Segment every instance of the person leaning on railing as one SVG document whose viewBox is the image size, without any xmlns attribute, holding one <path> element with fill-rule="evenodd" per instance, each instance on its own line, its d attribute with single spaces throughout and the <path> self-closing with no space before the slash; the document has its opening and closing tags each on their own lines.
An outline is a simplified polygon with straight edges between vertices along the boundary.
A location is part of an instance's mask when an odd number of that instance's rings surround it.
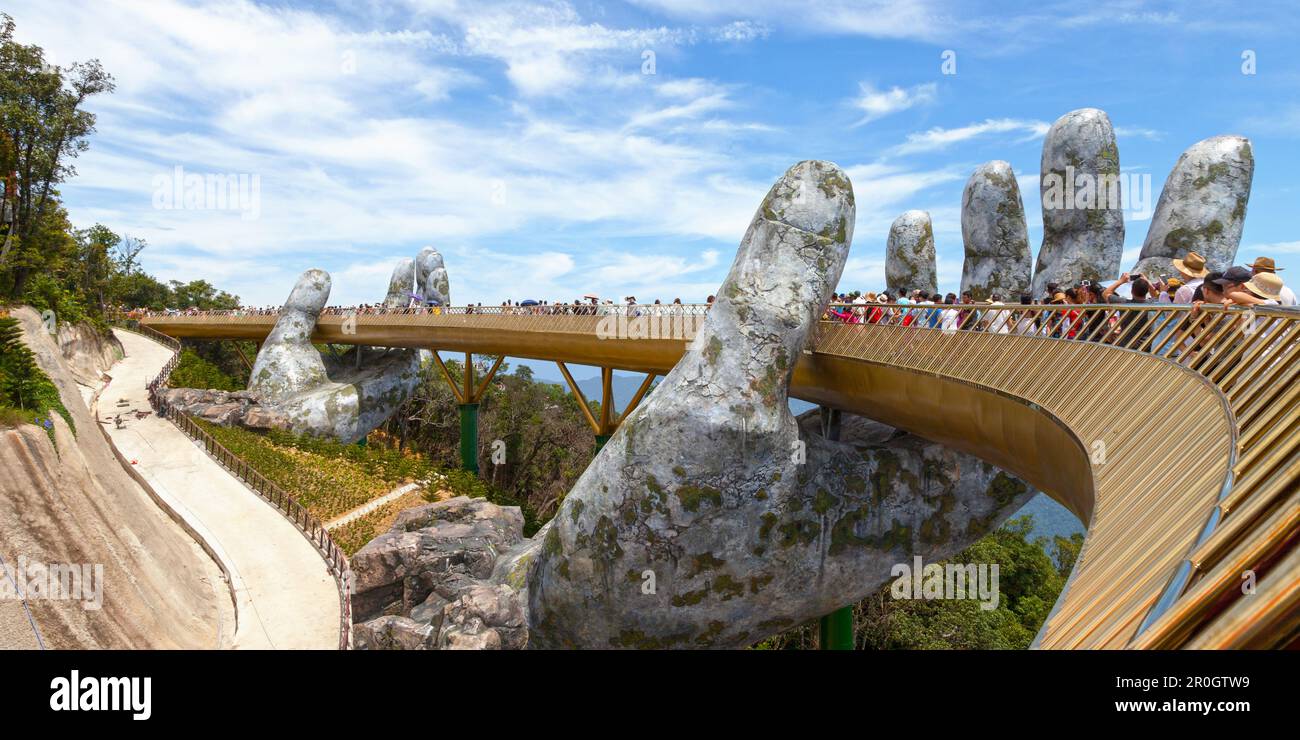
<svg viewBox="0 0 1300 740">
<path fill-rule="evenodd" d="M 1152 288 L 1151 284 L 1141 275 L 1133 276 L 1126 272 L 1121 275 L 1119 280 L 1104 289 L 1102 295 L 1104 302 L 1115 305 L 1140 305 L 1148 303 Z M 1111 343 L 1124 347 L 1140 346 L 1146 334 L 1144 326 L 1146 319 L 1139 311 L 1120 311 L 1115 326 L 1108 338 Z M 1126 298 L 1116 293 L 1117 289 L 1126 284 L 1131 285 L 1131 298 Z"/>
</svg>

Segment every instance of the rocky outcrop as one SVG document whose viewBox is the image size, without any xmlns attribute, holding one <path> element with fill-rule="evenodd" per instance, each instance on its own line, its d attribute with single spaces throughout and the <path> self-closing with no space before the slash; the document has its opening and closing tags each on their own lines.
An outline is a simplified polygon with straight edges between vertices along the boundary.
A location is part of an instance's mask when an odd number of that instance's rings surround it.
<svg viewBox="0 0 1300 740">
<path fill-rule="evenodd" d="M 994 294 L 1000 295 L 1003 301 L 1014 300 L 1030 288 L 1032 265 L 1023 205 L 1017 181 L 1010 164 L 1004 161 L 992 161 L 979 166 L 968 180 L 963 193 L 961 217 L 962 236 L 965 249 L 961 291 L 970 291 L 976 300 L 983 300 Z"/>
<path fill-rule="evenodd" d="M 56 339 L 68 369 L 76 380 L 85 385 L 97 385 L 102 374 L 125 355 L 120 341 L 110 333 L 104 333 L 87 323 L 73 324 L 62 322 L 57 325 Z"/>
<path fill-rule="evenodd" d="M 523 517 L 518 507 L 501 507 L 486 501 L 463 496 L 402 511 L 390 531 L 374 539 L 352 557 L 354 644 L 360 649 L 520 649 L 529 639 L 522 597 L 514 587 L 489 581 L 499 557 L 522 541 Z"/>
<path fill-rule="evenodd" d="M 223 426 L 240 426 L 257 430 L 277 429 L 290 430 L 290 420 L 285 414 L 276 408 L 263 405 L 261 395 L 253 391 L 229 391 L 175 388 L 164 391 L 164 400 L 167 405 L 189 415 Z"/>
<path fill-rule="evenodd" d="M 1118 276 L 1124 240 L 1124 225 L 1121 196 L 1119 155 L 1113 128 L 1107 115 L 1101 109 L 1085 108 L 1065 114 L 1052 125 L 1045 138 L 1042 151 L 1040 188 L 1044 232 L 1033 278 L 1033 294 L 1041 297 L 1049 281 L 1064 285 L 1084 279 L 1106 281 Z"/>
<path fill-rule="evenodd" d="M 1204 257 L 1210 270 L 1223 270 L 1232 265 L 1240 242 L 1253 178 L 1254 162 L 1250 141 L 1244 137 L 1225 135 L 1210 138 L 1192 145 L 1181 155 L 1164 184 L 1137 264 L 1132 272 L 1153 276 L 1161 275 L 1178 276 L 1171 259 L 1184 257 L 1191 250 Z"/>
<path fill-rule="evenodd" d="M 935 246 L 932 224 L 929 213 L 918 210 L 911 210 L 900 215 L 892 224 L 887 239 L 885 270 L 887 290 L 894 296 L 904 295 L 912 290 L 921 289 L 929 296 L 938 291 Z"/>
</svg>

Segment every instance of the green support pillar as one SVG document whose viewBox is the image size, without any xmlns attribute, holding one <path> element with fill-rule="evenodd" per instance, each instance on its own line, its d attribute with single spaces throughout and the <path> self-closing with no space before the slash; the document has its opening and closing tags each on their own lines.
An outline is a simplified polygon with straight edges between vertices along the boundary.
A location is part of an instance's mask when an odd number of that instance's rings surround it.
<svg viewBox="0 0 1300 740">
<path fill-rule="evenodd" d="M 596 452 L 598 455 L 605 445 L 613 435 L 608 434 L 595 434 L 596 444 Z"/>
<path fill-rule="evenodd" d="M 462 469 L 478 474 L 477 450 L 478 442 L 478 403 L 460 404 L 460 445 Z"/>
<path fill-rule="evenodd" d="M 852 606 L 848 606 L 835 611 L 819 620 L 819 646 L 821 650 L 854 650 L 855 644 Z M 822 435 L 829 440 L 839 440 L 841 427 L 841 411 L 822 405 L 819 411 L 822 423 Z"/>
<path fill-rule="evenodd" d="M 819 630 L 819 649 L 824 650 L 853 650 L 855 646 L 852 606 L 839 609 L 820 619 Z"/>
</svg>

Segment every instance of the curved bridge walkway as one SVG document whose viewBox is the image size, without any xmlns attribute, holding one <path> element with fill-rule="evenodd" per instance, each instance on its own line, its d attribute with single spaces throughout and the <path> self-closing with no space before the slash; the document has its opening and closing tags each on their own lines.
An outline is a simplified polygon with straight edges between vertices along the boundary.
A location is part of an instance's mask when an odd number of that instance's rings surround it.
<svg viewBox="0 0 1300 740">
<path fill-rule="evenodd" d="M 165 501 L 183 517 L 207 543 L 231 578 L 237 617 L 233 648 L 240 649 L 337 649 L 339 644 L 339 598 L 336 584 L 320 555 L 280 513 L 219 465 L 173 424 L 152 414 L 139 420 L 124 411 L 125 427 L 118 430 L 112 422 L 118 399 L 127 399 L 126 409 L 150 410 L 146 386 L 172 357 L 172 350 L 133 332 L 115 331 L 127 355 L 109 371 L 113 379 L 100 395 L 97 411 L 115 447 L 127 458 Z"/>
<path fill-rule="evenodd" d="M 1067 587 L 1035 641 L 1042 648 L 1296 647 L 1300 639 L 1300 377 L 1300 312 L 1156 306 L 962 307 L 986 312 L 984 326 L 998 309 L 1006 312 L 1005 332 L 904 326 L 898 318 L 924 309 L 893 307 L 894 322 L 877 324 L 823 323 L 795 369 L 790 395 L 879 420 L 979 457 L 1018 475 L 1068 507 L 1089 527 L 1085 545 Z M 705 307 L 649 307 L 650 316 L 547 314 L 544 309 L 463 308 L 325 312 L 318 322 L 314 341 L 504 355 L 666 375 L 689 347 Z M 175 337 L 264 340 L 275 321 L 274 313 L 219 313 L 144 318 L 140 323 Z M 1067 311 L 1084 311 L 1073 332 L 1063 329 Z"/>
</svg>

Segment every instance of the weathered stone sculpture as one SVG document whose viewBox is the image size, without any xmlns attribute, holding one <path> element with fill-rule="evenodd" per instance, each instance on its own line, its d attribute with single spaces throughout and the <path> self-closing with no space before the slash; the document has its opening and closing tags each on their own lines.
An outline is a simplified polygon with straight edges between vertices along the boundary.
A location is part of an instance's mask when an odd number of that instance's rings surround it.
<svg viewBox="0 0 1300 740">
<path fill-rule="evenodd" d="M 1033 278 L 1033 294 L 1041 297 L 1049 281 L 1064 285 L 1084 279 L 1106 281 L 1118 276 L 1124 241 L 1124 225 L 1121 196 L 1119 155 L 1113 128 L 1107 115 L 1102 110 L 1087 108 L 1068 112 L 1052 125 L 1045 138 L 1042 151 L 1040 187 L 1044 233 Z"/>
<path fill-rule="evenodd" d="M 695 346 L 614 436 L 571 491 L 541 538 L 539 552 L 517 554 L 504 575 L 517 577 L 525 568 L 532 644 L 543 647 L 741 646 L 859 599 L 888 579 L 891 565 L 915 554 L 938 558 L 959 550 L 1016 510 L 1030 496 L 1027 487 L 1005 487 L 987 477 L 967 473 L 927 488 L 920 485 L 921 470 L 902 469 L 896 456 L 863 455 L 850 446 L 801 436 L 787 406 L 786 392 L 796 359 L 843 268 L 853 227 L 853 193 L 845 174 L 829 162 L 803 162 L 791 168 L 774 186 L 754 218 Z"/>
<path fill-rule="evenodd" d="M 1250 141 L 1242 136 L 1222 135 L 1203 140 L 1189 147 L 1180 157 L 1168 176 L 1162 191 L 1137 264 L 1133 272 L 1151 276 L 1178 276 L 1171 261 L 1193 251 L 1203 256 L 1210 270 L 1222 270 L 1232 265 L 1240 242 L 1253 177 L 1254 161 Z"/>
<path fill-rule="evenodd" d="M 295 432 L 333 438 L 346 442 L 358 441 L 389 417 L 419 380 L 419 356 L 414 350 L 353 348 L 337 358 L 318 352 L 311 342 L 317 318 L 329 299 L 331 279 L 325 271 L 313 269 L 302 274 L 255 361 L 248 390 L 256 393 L 261 402 L 259 417 L 269 418 Z M 407 306 L 414 287 L 415 260 L 403 259 L 395 270 L 385 305 Z M 403 290 L 407 296 L 405 303 L 396 298 Z M 409 275 L 411 285 L 404 284 Z"/>
<path fill-rule="evenodd" d="M 938 291 L 935 246 L 932 224 L 929 213 L 919 210 L 910 210 L 900 215 L 891 226 L 887 240 L 885 270 L 887 290 L 894 296 L 920 288 L 930 296 Z"/>
<path fill-rule="evenodd" d="M 281 310 L 278 320 L 258 353 L 250 377 L 249 389 L 277 402 L 303 389 L 319 386 L 329 382 L 323 359 L 311 341 L 319 313 L 326 304 L 332 287 L 330 275 L 323 270 L 311 269 L 301 275 Z"/>
<path fill-rule="evenodd" d="M 409 258 L 403 258 L 395 267 L 391 277 L 387 294 L 384 303 L 385 308 L 402 308 L 410 306 L 416 290 L 416 261 Z"/>
<path fill-rule="evenodd" d="M 319 353 L 310 341 L 319 312 L 326 304 L 330 290 L 329 275 L 319 270 L 309 270 L 301 276 L 254 365 L 249 390 L 259 393 L 264 402 L 286 417 L 293 432 L 327 437 L 354 443 L 384 421 L 406 397 L 418 381 L 419 362 L 416 352 L 409 350 L 372 350 L 356 347 L 336 359 Z M 365 353 L 358 362 L 357 353 Z"/>
<path fill-rule="evenodd" d="M 425 247 L 420 253 L 416 261 L 417 278 L 422 296 L 426 304 L 446 306 L 450 304 L 448 277 L 441 254 L 432 247 Z"/>
<path fill-rule="evenodd" d="M 1015 175 L 1009 163 L 1002 161 L 992 161 L 979 166 L 969 179 L 963 192 L 961 222 L 965 254 L 961 291 L 970 291 L 976 300 L 983 300 L 996 293 L 1005 301 L 1014 300 L 1029 289 L 1032 265 L 1023 205 Z"/>
</svg>

